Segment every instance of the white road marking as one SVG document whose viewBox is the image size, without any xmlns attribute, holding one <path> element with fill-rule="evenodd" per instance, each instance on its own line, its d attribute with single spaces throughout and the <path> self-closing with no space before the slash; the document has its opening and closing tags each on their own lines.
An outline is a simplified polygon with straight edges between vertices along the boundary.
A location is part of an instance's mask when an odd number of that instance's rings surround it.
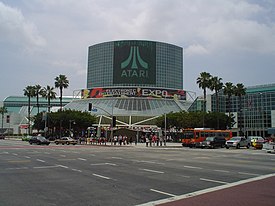
<svg viewBox="0 0 275 206">
<path fill-rule="evenodd" d="M 36 169 L 42 169 L 55 168 L 60 167 L 57 165 L 53 166 L 47 166 L 35 167 L 32 168 Z"/>
<path fill-rule="evenodd" d="M 87 159 L 82 158 L 78 158 L 78 160 L 85 161 L 87 161 Z"/>
<path fill-rule="evenodd" d="M 76 169 L 72 169 L 73 171 L 82 172 L 81 170 Z"/>
<path fill-rule="evenodd" d="M 16 156 L 19 155 L 15 153 L 11 153 Z"/>
<path fill-rule="evenodd" d="M 124 158 L 118 157 L 110 157 L 113 159 L 122 159 Z"/>
<path fill-rule="evenodd" d="M 30 159 L 28 158 L 32 158 L 28 156 L 24 156 L 24 157 Z"/>
<path fill-rule="evenodd" d="M 66 157 L 66 155 L 59 155 L 62 157 Z"/>
<path fill-rule="evenodd" d="M 149 172 L 157 173 L 162 174 L 165 172 L 161 171 L 160 171 L 148 169 L 139 169 L 141 170 Z"/>
<path fill-rule="evenodd" d="M 28 167 L 19 167 L 17 168 L 6 168 L 6 170 L 17 170 L 24 169 L 28 169 Z"/>
<path fill-rule="evenodd" d="M 1 152 L 0 154 L 9 154 L 9 152 Z"/>
<path fill-rule="evenodd" d="M 67 168 L 66 169 L 69 167 L 62 165 L 56 165 L 63 168 Z"/>
<path fill-rule="evenodd" d="M 112 163 L 95 163 L 90 165 L 95 166 L 109 165 L 116 166 L 116 164 Z"/>
<path fill-rule="evenodd" d="M 152 161 L 138 160 L 132 160 L 135 162 L 141 163 L 139 162 L 143 163 L 156 164 L 164 165 L 166 163 L 160 163 Z"/>
<path fill-rule="evenodd" d="M 40 162 L 44 162 L 46 161 L 39 159 L 35 159 Z"/>
<path fill-rule="evenodd" d="M 229 171 L 225 170 L 213 170 L 217 172 L 229 173 Z"/>
<path fill-rule="evenodd" d="M 194 169 L 203 169 L 200 167 L 188 166 L 184 166 L 185 168 Z"/>
<path fill-rule="evenodd" d="M 162 194 L 173 197 L 176 197 L 176 195 L 165 192 L 153 189 L 150 189 L 150 191 L 156 192 Z"/>
<path fill-rule="evenodd" d="M 228 182 L 226 182 L 215 180 L 210 179 L 200 178 L 200 180 L 205 181 L 211 182 L 224 184 L 228 184 Z"/>
<path fill-rule="evenodd" d="M 210 159 L 210 157 L 203 156 L 201 157 L 195 157 L 192 159 Z"/>
<path fill-rule="evenodd" d="M 105 179 L 111 179 L 111 178 L 104 176 L 93 173 L 94 176 L 99 177 Z"/>
<path fill-rule="evenodd" d="M 116 164 L 112 163 L 104 163 L 107 165 L 116 166 Z"/>
<path fill-rule="evenodd" d="M 90 164 L 93 166 L 105 165 L 105 163 L 93 163 L 95 164 Z"/>
<path fill-rule="evenodd" d="M 239 172 L 237 173 L 247 175 L 256 176 L 260 176 L 260 174 L 250 173 L 243 172 Z"/>
</svg>

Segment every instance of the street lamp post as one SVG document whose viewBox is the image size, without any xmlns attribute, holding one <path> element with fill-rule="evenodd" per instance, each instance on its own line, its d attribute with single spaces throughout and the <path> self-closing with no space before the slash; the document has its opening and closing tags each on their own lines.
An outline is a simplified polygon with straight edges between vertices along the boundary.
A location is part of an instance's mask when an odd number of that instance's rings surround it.
<svg viewBox="0 0 275 206">
<path fill-rule="evenodd" d="M 71 136 L 71 133 L 72 123 L 75 124 L 75 120 L 69 120 L 69 131 Z"/>
<path fill-rule="evenodd" d="M 102 110 L 107 113 L 107 114 L 111 116 L 111 122 L 110 126 L 111 126 L 110 130 L 111 132 L 110 136 L 111 142 L 111 146 L 113 143 L 113 128 L 114 124 L 113 126 L 114 111 L 114 101 L 112 98 L 111 113 L 104 109 L 98 106 L 94 106 L 93 104 L 93 108 L 97 109 L 97 108 Z M 94 109 L 90 110 L 93 111 L 93 110 Z"/>
<path fill-rule="evenodd" d="M 263 93 L 260 93 L 261 97 L 261 111 L 262 115 L 261 113 L 262 119 L 262 137 L 264 137 L 264 113 L 263 98 Z"/>
</svg>

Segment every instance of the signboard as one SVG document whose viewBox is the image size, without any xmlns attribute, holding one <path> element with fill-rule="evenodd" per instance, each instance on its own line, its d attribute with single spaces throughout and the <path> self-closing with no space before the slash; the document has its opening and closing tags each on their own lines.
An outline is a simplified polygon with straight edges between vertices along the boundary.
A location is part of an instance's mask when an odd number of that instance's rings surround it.
<svg viewBox="0 0 275 206">
<path fill-rule="evenodd" d="M 29 125 L 28 127 L 28 124 L 21 124 L 20 127 L 20 129 L 28 129 Z"/>
<path fill-rule="evenodd" d="M 124 88 L 116 87 L 109 87 L 107 88 L 101 88 L 85 89 L 81 90 L 81 97 L 82 99 L 91 98 L 96 98 L 117 97 L 134 97 L 139 98 L 137 97 L 148 98 L 163 98 L 181 100 L 186 100 L 186 91 L 182 90 L 171 89 L 157 88 L 152 88 L 144 87 L 146 88 L 130 87 L 122 87 Z"/>
<path fill-rule="evenodd" d="M 114 48 L 113 71 L 113 83 L 116 84 L 128 83 L 129 84 L 156 84 L 156 42 L 148 41 L 136 41 L 114 41 Z"/>
</svg>

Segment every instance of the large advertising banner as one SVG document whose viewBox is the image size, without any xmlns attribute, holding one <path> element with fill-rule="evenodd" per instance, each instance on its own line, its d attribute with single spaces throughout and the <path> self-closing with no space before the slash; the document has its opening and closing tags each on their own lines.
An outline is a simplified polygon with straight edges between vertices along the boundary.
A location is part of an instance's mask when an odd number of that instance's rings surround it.
<svg viewBox="0 0 275 206">
<path fill-rule="evenodd" d="M 101 88 L 85 89 L 81 90 L 81 97 L 82 99 L 91 98 L 97 98 L 118 97 L 122 97 L 120 98 L 127 97 L 133 97 L 152 98 L 162 98 L 171 99 L 182 100 L 186 100 L 186 91 L 182 90 L 167 89 L 161 88 L 139 88 L 131 87 L 117 88 L 111 87 L 113 88 Z"/>
<path fill-rule="evenodd" d="M 113 84 L 129 83 L 134 84 L 132 83 L 145 84 L 152 84 L 152 85 L 156 83 L 156 42 L 148 41 L 131 41 L 115 41 L 114 43 L 113 76 Z"/>
</svg>

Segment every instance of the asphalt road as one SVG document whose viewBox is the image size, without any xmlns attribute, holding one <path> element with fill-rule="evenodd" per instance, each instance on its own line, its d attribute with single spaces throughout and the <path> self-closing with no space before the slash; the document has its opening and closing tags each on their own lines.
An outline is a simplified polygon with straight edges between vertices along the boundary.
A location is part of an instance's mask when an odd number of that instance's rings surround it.
<svg viewBox="0 0 275 206">
<path fill-rule="evenodd" d="M 195 149 L 170 147 L 162 148 L 157 147 L 147 148 L 143 145 L 133 146 L 110 147 L 85 145 L 65 146 L 51 144 L 47 146 L 30 145 L 26 142 L 11 140 L 0 140 L 0 205 L 9 206 L 55 205 L 80 206 L 92 205 L 98 206 L 105 205 L 119 206 L 138 205 L 186 194 L 257 177 L 275 173 L 275 155 L 266 153 L 265 151 L 249 149 Z"/>
</svg>

